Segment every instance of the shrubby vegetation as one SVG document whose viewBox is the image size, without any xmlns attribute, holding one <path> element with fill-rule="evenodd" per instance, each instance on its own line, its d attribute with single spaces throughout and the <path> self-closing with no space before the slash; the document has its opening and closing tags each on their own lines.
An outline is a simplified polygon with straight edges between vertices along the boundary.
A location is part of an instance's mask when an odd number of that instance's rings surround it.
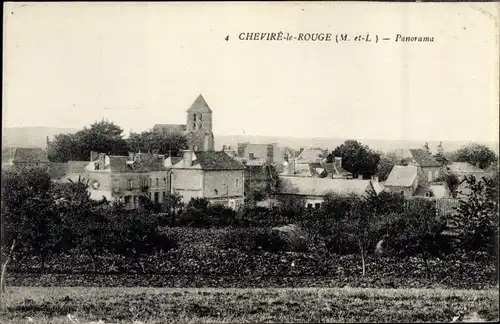
<svg viewBox="0 0 500 324">
<path fill-rule="evenodd" d="M 227 276 L 242 275 L 262 278 L 268 276 L 381 276 L 385 278 L 398 277 L 422 277 L 428 280 L 444 280 L 459 271 L 483 282 L 488 281 L 494 267 L 498 233 L 498 179 L 478 182 L 473 178 L 468 178 L 471 193 L 462 200 L 457 221 L 460 234 L 453 240 L 444 234 L 448 220 L 436 213 L 435 206 L 427 200 L 403 200 L 400 196 L 384 193 L 363 198 L 353 196 L 345 197 L 329 195 L 319 209 L 305 210 L 303 201 L 290 198 L 281 200 L 280 206 L 268 208 L 245 205 L 237 211 L 218 205 L 213 205 L 204 199 L 194 199 L 184 205 L 178 195 L 170 195 L 163 205 L 150 204 L 137 211 L 128 211 L 118 204 L 91 200 L 87 191 L 88 184 L 83 178 L 74 183 L 53 184 L 44 170 L 28 169 L 18 173 L 6 171 L 2 175 L 2 251 L 5 270 L 9 255 L 13 270 L 36 270 L 40 272 L 153 273 L 212 276 Z M 281 231 L 278 227 L 293 224 L 308 234 L 300 235 L 290 229 Z M 410 267 L 402 272 L 402 267 Z"/>
</svg>

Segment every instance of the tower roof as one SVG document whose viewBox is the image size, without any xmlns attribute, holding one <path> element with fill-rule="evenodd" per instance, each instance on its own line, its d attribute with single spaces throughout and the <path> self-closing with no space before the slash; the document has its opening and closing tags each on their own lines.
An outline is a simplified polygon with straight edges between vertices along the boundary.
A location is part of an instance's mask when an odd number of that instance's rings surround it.
<svg viewBox="0 0 500 324">
<path fill-rule="evenodd" d="M 212 111 L 203 97 L 201 93 L 196 99 L 191 106 L 187 111 L 190 112 L 207 112 L 211 113 Z"/>
</svg>

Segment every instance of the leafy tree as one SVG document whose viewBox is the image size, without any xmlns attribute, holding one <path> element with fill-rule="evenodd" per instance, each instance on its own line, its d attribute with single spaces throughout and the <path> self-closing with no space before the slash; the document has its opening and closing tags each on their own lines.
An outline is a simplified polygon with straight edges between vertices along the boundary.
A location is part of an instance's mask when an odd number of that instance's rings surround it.
<svg viewBox="0 0 500 324">
<path fill-rule="evenodd" d="M 127 143 L 122 137 L 123 129 L 111 122 L 104 121 L 96 122 L 74 134 L 62 134 L 56 135 L 50 157 L 53 161 L 66 162 L 70 160 L 85 161 L 89 160 L 90 152 L 93 151 L 118 155 L 128 155 L 128 150 Z"/>
<path fill-rule="evenodd" d="M 430 153 L 430 148 L 428 142 L 425 142 L 424 146 L 423 147 L 426 151 L 429 155 L 431 152 Z"/>
<path fill-rule="evenodd" d="M 370 149 L 369 147 L 354 140 L 347 140 L 341 145 L 334 149 L 332 153 L 327 156 L 327 162 L 332 163 L 335 157 L 342 157 L 343 168 L 352 173 L 354 177 L 361 175 L 364 177 L 369 177 L 376 174 L 380 158 L 379 154 Z"/>
<path fill-rule="evenodd" d="M 32 255 L 38 255 L 41 260 L 41 271 L 43 271 L 45 259 L 51 252 L 55 242 L 54 229 L 59 223 L 54 212 L 50 177 L 46 171 L 40 168 L 28 168 L 19 172 L 7 171 L 2 172 L 2 181 L 1 192 L 2 202 L 1 207 L 3 224 L 2 229 L 3 244 L 2 249 L 10 251 L 3 265 L 2 274 L 5 276 L 7 266 L 12 254 L 23 256 Z M 5 277 L 0 280 L 3 286 Z"/>
<path fill-rule="evenodd" d="M 410 255 L 414 253 L 419 253 L 424 261 L 428 276 L 432 273 L 428 263 L 429 253 L 438 252 L 437 244 L 440 240 L 441 233 L 446 229 L 446 219 L 436 213 L 435 205 L 431 202 L 423 199 L 414 199 L 406 202 L 402 213 L 391 213 L 385 221 L 388 233 L 392 240 L 391 244 L 393 249 L 399 250 L 399 254 Z"/>
<path fill-rule="evenodd" d="M 77 144 L 78 142 L 76 134 L 57 134 L 54 140 L 51 144 L 51 150 L 48 151 L 48 159 L 53 162 L 66 162 L 72 160 L 76 160 L 80 155 L 79 150 L 80 148 Z"/>
<path fill-rule="evenodd" d="M 439 162 L 443 164 L 446 164 L 448 161 L 445 155 L 444 147 L 442 142 L 439 142 L 438 146 L 437 147 L 437 152 L 434 156 L 435 159 Z"/>
<path fill-rule="evenodd" d="M 451 159 L 456 162 L 467 162 L 480 168 L 484 169 L 488 167 L 494 163 L 498 161 L 498 159 L 496 155 L 490 148 L 485 145 L 473 143 L 463 147 L 456 151 L 452 154 Z"/>
<path fill-rule="evenodd" d="M 175 224 L 177 214 L 181 211 L 184 206 L 184 204 L 182 201 L 182 197 L 180 194 L 176 193 L 172 193 L 170 194 L 165 196 L 164 202 L 162 204 L 161 208 L 161 212 L 166 214 L 170 223 Z"/>
<path fill-rule="evenodd" d="M 469 251 L 485 251 L 493 253 L 496 247 L 495 239 L 498 235 L 498 174 L 492 178 L 484 178 L 483 181 L 478 181 L 474 176 L 466 177 L 465 180 L 468 186 L 469 192 L 464 194 L 460 200 L 460 206 L 458 210 L 458 214 L 455 219 L 462 229 L 461 242 L 462 247 Z"/>
<path fill-rule="evenodd" d="M 169 132 L 158 130 L 153 131 L 147 131 L 140 133 L 132 133 L 127 140 L 128 145 L 131 151 L 138 152 L 138 151 L 151 152 L 157 152 L 161 154 L 166 154 L 175 156 L 179 154 L 181 150 L 188 148 L 188 143 L 187 139 L 183 134 L 174 132 Z"/>
<path fill-rule="evenodd" d="M 362 268 L 362 275 L 364 276 L 366 272 L 366 257 L 370 248 L 380 237 L 383 225 L 381 215 L 375 213 L 373 209 L 368 208 L 368 201 L 363 198 L 352 196 L 349 200 L 349 205 L 341 216 L 341 218 L 333 224 L 334 231 L 341 239 L 343 241 L 349 244 L 355 244 L 358 248 L 358 252 L 361 258 Z"/>
</svg>

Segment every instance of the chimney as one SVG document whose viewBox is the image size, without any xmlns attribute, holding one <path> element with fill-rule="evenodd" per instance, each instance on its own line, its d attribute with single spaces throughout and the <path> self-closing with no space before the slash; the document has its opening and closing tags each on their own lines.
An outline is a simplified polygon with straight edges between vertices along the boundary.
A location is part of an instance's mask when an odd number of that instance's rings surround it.
<svg viewBox="0 0 500 324">
<path fill-rule="evenodd" d="M 183 150 L 183 161 L 184 167 L 188 167 L 192 166 L 193 152 L 192 150 Z"/>
<path fill-rule="evenodd" d="M 342 165 L 342 157 L 334 157 L 334 163 L 336 167 L 340 167 L 341 169 Z"/>
<path fill-rule="evenodd" d="M 363 180 L 363 175 L 361 174 L 359 174 L 358 177 L 359 180 Z"/>
<path fill-rule="evenodd" d="M 254 153 L 249 153 L 249 158 L 250 160 L 254 159 Z"/>
<path fill-rule="evenodd" d="M 222 148 L 224 152 L 226 149 L 227 149 L 225 144 L 224 146 L 223 144 Z"/>
<path fill-rule="evenodd" d="M 378 183 L 379 180 L 377 175 L 375 175 L 371 177 L 373 182 Z"/>
<path fill-rule="evenodd" d="M 134 153 L 133 152 L 129 152 L 128 157 L 130 161 L 133 161 L 134 159 Z"/>
<path fill-rule="evenodd" d="M 104 153 L 99 153 L 98 156 L 99 163 L 100 163 L 102 167 L 104 167 L 106 154 Z"/>
</svg>

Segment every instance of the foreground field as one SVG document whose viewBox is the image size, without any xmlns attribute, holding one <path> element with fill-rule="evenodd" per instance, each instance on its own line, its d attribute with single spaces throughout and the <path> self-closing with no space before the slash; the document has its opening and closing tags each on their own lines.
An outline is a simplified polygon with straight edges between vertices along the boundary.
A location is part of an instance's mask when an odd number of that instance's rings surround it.
<svg viewBox="0 0 500 324">
<path fill-rule="evenodd" d="M 180 323 L 277 322 L 448 322 L 462 312 L 476 312 L 484 319 L 490 321 L 497 319 L 499 310 L 499 289 L 483 290 L 405 289 L 335 288 L 226 289 L 222 288 L 124 288 L 40 287 L 9 287 L 6 294 L 2 295 L 0 323 L 73 323 L 66 315 L 70 314 L 81 323 L 101 320 L 105 323 L 159 323 L 176 322 Z"/>
</svg>

